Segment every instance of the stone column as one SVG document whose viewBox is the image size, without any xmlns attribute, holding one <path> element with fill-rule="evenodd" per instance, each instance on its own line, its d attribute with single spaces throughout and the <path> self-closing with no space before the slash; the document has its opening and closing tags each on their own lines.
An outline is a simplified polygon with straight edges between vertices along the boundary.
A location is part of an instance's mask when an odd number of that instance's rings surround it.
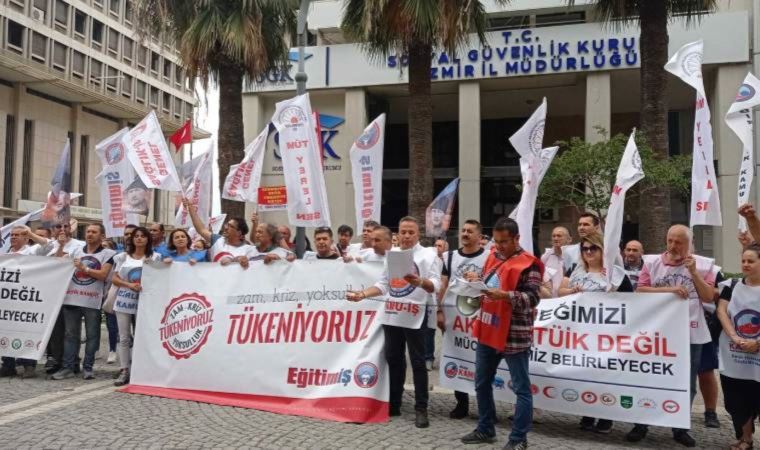
<svg viewBox="0 0 760 450">
<path fill-rule="evenodd" d="M 80 171 L 80 127 L 79 123 L 82 112 L 82 105 L 78 103 L 74 103 L 71 107 L 70 112 L 70 125 L 69 127 L 72 133 L 72 139 L 70 143 L 71 179 L 72 192 L 79 192 L 79 186 L 81 174 Z M 78 205 L 84 205 L 85 202 L 81 197 L 73 201 Z M 86 191 L 81 193 L 85 195 Z"/>
<path fill-rule="evenodd" d="M 24 106 L 26 93 L 26 85 L 22 83 L 14 83 L 13 90 L 12 114 L 15 119 L 15 130 L 6 130 L 6 133 L 14 133 L 15 137 L 13 150 L 15 153 L 15 169 L 13 175 L 13 190 L 11 208 L 17 210 L 19 198 L 21 200 L 23 165 L 24 124 L 25 116 Z"/>
<path fill-rule="evenodd" d="M 481 113 L 480 90 L 479 81 L 459 83 L 459 175 L 460 179 L 458 209 L 459 213 L 458 222 L 460 226 L 468 219 L 481 220 L 480 212 L 481 182 L 480 176 L 481 170 Z"/>
<path fill-rule="evenodd" d="M 349 151 L 354 140 L 361 135 L 364 129 L 368 124 L 366 91 L 362 88 L 346 89 L 344 110 L 345 116 L 345 124 L 341 132 L 347 135 L 345 151 L 341 151 L 343 179 L 345 180 L 344 194 L 332 195 L 333 199 L 344 198 L 343 204 L 330 203 L 332 218 L 336 220 L 334 226 L 344 222 L 355 228 L 355 235 L 354 242 L 360 242 L 362 228 L 356 222 L 356 217 L 354 201 L 354 187 L 352 177 Z M 388 126 L 386 117 L 386 131 Z"/>
<path fill-rule="evenodd" d="M 598 132 L 597 127 L 604 128 L 608 138 L 611 132 L 611 93 L 610 72 L 587 73 L 586 82 L 585 128 L 585 140 L 591 143 L 595 143 L 603 140 L 603 136 Z"/>
</svg>

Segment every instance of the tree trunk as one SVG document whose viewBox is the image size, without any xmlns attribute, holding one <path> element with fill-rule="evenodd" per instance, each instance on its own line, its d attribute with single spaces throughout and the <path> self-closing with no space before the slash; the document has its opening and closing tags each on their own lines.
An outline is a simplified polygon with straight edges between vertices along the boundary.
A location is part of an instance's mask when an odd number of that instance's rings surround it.
<svg viewBox="0 0 760 450">
<path fill-rule="evenodd" d="M 420 42 L 416 42 L 409 46 L 409 102 L 408 106 L 409 158 L 408 213 L 424 223 L 425 211 L 433 197 L 433 182 L 432 133 L 432 106 L 430 73 L 432 48 L 430 44 Z"/>
<path fill-rule="evenodd" d="M 244 144 L 242 109 L 242 93 L 243 73 L 239 67 L 230 63 L 222 64 L 219 77 L 219 108 L 218 147 L 219 185 L 221 189 L 232 165 L 239 163 L 242 159 L 244 154 Z M 221 198 L 221 211 L 227 214 L 229 218 L 238 218 L 245 219 L 245 203 Z"/>
<path fill-rule="evenodd" d="M 668 78 L 664 67 L 668 57 L 667 13 L 665 1 L 639 1 L 641 31 L 640 36 L 641 79 L 640 84 L 640 117 L 641 129 L 648 143 L 653 149 L 655 158 L 668 159 L 668 109 L 667 86 Z M 640 220 L 639 235 L 646 253 L 658 253 L 664 249 L 666 240 L 667 230 L 671 223 L 670 190 L 666 187 L 657 187 L 648 193 L 646 200 L 640 202 Z"/>
</svg>

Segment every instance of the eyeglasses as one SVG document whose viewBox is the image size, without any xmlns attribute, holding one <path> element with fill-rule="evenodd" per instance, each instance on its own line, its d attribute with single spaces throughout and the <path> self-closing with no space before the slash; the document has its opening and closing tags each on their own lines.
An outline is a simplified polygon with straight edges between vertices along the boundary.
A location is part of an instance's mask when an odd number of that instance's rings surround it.
<svg viewBox="0 0 760 450">
<path fill-rule="evenodd" d="M 581 247 L 581 251 L 585 253 L 594 253 L 600 249 L 598 246 L 594 245 L 590 246 L 583 246 Z"/>
</svg>

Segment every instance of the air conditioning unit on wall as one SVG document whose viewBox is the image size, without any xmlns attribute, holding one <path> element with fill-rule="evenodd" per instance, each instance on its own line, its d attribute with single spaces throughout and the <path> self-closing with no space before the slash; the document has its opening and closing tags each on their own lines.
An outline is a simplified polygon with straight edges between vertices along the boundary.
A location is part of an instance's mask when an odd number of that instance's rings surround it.
<svg viewBox="0 0 760 450">
<path fill-rule="evenodd" d="M 33 6 L 31 15 L 32 19 L 38 22 L 44 22 L 45 20 L 45 12 L 38 8 L 34 8 Z"/>
</svg>

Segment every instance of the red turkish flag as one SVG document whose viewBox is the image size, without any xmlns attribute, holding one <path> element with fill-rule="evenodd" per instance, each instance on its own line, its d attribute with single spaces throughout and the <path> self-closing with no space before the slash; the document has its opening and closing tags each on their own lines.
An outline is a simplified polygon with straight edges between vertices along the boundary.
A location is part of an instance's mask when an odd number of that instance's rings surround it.
<svg viewBox="0 0 760 450">
<path fill-rule="evenodd" d="M 191 120 L 187 120 L 185 124 L 174 133 L 170 138 L 171 143 L 175 146 L 175 152 L 179 151 L 184 144 L 192 142 L 192 125 Z"/>
</svg>

